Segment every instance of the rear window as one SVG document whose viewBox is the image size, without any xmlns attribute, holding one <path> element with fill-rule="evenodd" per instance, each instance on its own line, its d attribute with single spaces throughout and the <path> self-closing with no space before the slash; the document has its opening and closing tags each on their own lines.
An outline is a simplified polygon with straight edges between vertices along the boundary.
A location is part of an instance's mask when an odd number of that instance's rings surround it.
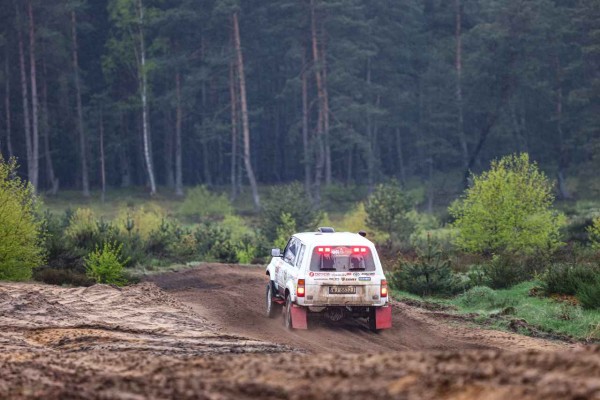
<svg viewBox="0 0 600 400">
<path fill-rule="evenodd" d="M 375 271 L 375 265 L 372 253 L 368 247 L 360 246 L 318 246 L 314 248 L 311 260 L 310 271 L 333 271 L 337 272 L 352 271 Z"/>
</svg>

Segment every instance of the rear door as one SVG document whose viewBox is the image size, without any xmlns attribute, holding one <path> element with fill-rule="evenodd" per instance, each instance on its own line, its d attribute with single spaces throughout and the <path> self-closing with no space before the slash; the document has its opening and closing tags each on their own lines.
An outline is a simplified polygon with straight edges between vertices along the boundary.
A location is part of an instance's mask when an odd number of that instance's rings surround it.
<svg viewBox="0 0 600 400">
<path fill-rule="evenodd" d="M 380 286 L 382 277 L 377 266 L 373 251 L 369 246 L 316 246 L 312 252 L 307 280 L 307 296 L 311 296 L 311 304 L 316 305 L 369 305 L 380 303 Z"/>
</svg>

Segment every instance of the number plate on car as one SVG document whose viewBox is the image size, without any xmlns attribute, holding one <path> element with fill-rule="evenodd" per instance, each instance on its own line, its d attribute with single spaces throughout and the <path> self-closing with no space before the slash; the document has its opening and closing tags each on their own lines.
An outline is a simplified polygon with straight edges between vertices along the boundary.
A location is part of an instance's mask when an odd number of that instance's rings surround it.
<svg viewBox="0 0 600 400">
<path fill-rule="evenodd" d="M 355 294 L 356 292 L 356 287 L 354 286 L 330 286 L 329 289 L 329 294 Z"/>
</svg>

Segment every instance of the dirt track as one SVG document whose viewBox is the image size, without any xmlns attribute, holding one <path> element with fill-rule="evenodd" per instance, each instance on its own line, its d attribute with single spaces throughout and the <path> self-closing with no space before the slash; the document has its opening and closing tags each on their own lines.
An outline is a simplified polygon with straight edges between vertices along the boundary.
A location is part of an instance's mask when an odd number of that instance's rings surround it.
<svg viewBox="0 0 600 400">
<path fill-rule="evenodd" d="M 446 315 L 400 304 L 394 306 L 394 328 L 377 336 L 360 324 L 330 325 L 317 323 L 307 332 L 289 333 L 282 329 L 280 320 L 268 320 L 262 316 L 265 279 L 261 269 L 220 265 L 205 265 L 196 269 L 156 276 L 152 280 L 164 290 L 149 282 L 121 289 L 104 285 L 73 289 L 34 284 L 0 284 L 0 398 L 89 399 L 141 399 L 148 398 L 207 399 L 363 399 L 600 399 L 600 347 L 583 347 L 529 338 L 514 334 L 481 330 L 453 320 Z"/>
<path fill-rule="evenodd" d="M 340 324 L 327 323 L 323 320 L 309 321 L 310 327 L 308 331 L 287 331 L 279 318 L 269 320 L 263 316 L 265 290 L 267 279 L 262 268 L 255 268 L 232 265 L 208 264 L 194 269 L 153 277 L 151 281 L 190 307 L 198 314 L 224 328 L 227 332 L 266 341 L 287 345 L 314 353 L 376 353 L 406 350 L 443 350 L 488 349 L 518 350 L 525 349 L 553 350 L 569 347 L 563 343 L 531 338 L 525 336 L 464 326 L 465 324 L 453 323 L 449 315 L 397 303 L 393 304 L 393 329 L 374 334 L 369 331 L 365 323 L 351 320 Z"/>
</svg>

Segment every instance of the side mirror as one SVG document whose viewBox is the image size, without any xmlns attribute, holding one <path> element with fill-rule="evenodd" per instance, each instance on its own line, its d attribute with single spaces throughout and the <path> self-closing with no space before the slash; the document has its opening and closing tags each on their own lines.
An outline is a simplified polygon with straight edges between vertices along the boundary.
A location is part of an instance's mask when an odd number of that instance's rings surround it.
<svg viewBox="0 0 600 400">
<path fill-rule="evenodd" d="M 271 253 L 272 257 L 280 257 L 282 256 L 281 251 L 279 248 L 274 248 L 276 249 L 272 249 Z"/>
</svg>

